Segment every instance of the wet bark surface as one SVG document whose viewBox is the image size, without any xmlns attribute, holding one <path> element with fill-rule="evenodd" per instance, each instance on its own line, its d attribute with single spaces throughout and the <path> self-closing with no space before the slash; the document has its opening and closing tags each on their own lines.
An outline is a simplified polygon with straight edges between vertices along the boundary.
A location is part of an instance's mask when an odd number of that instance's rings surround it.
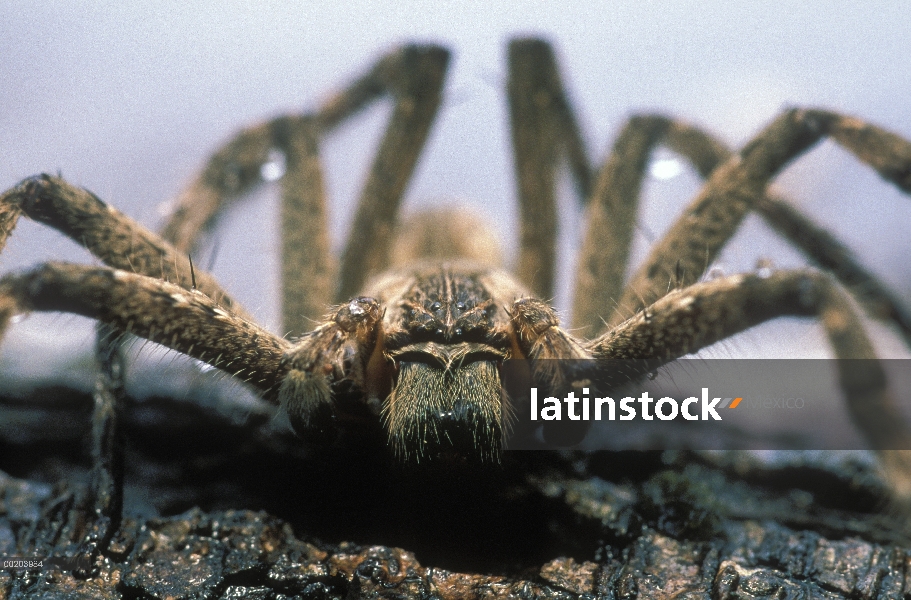
<svg viewBox="0 0 911 600">
<path fill-rule="evenodd" d="M 374 439 L 315 453 L 277 424 L 269 411 L 230 415 L 191 403 L 154 398 L 128 405 L 125 432 L 127 438 L 125 516 L 120 528 L 91 562 L 76 570 L 0 570 L 0 598 L 354 598 L 358 597 L 687 598 L 896 598 L 911 595 L 911 529 L 901 513 L 887 505 L 885 488 L 868 457 L 853 455 L 789 455 L 772 464 L 744 454 L 635 453 L 549 454 L 510 452 L 500 467 L 452 465 L 405 469 L 393 463 L 383 451 L 366 451 Z M 0 533 L 0 556 L 81 556 L 94 523 L 89 492 L 90 396 L 46 388 L 24 398 L 0 398 L 0 471 Z"/>
</svg>

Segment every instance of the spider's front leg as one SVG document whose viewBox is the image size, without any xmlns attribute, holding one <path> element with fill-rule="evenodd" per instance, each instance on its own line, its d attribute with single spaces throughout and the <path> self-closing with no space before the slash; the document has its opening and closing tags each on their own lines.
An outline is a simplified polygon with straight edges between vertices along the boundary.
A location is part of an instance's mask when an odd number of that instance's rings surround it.
<svg viewBox="0 0 911 600">
<path fill-rule="evenodd" d="M 384 371 L 385 359 L 382 355 L 382 310 L 375 298 L 359 297 L 339 307 L 327 317 L 324 324 L 299 339 L 295 346 L 288 350 L 280 362 L 287 371 L 279 390 L 278 399 L 296 431 L 309 443 L 327 447 L 337 436 L 339 420 L 354 415 L 343 406 L 344 386 L 353 386 L 360 392 L 365 392 L 371 412 L 379 414 L 382 400 L 387 394 L 388 378 L 383 378 L 378 374 Z M 364 408 L 357 405 L 347 408 Z"/>
<path fill-rule="evenodd" d="M 271 401 L 276 401 L 280 382 L 286 370 L 280 361 L 289 343 L 231 312 L 198 290 L 185 288 L 157 279 L 117 269 L 60 263 L 47 263 L 28 272 L 0 277 L 0 339 L 15 314 L 33 311 L 69 312 L 95 319 L 119 331 L 130 333 L 161 344 L 222 369 L 250 384 Z M 122 434 L 117 424 L 122 409 L 121 366 L 114 353 L 117 344 L 99 344 L 102 376 L 96 385 L 93 425 L 93 450 L 95 467 L 91 489 L 94 517 L 84 524 L 85 534 L 79 534 L 82 554 L 90 566 L 107 548 L 111 537 L 120 525 L 123 494 Z"/>
<path fill-rule="evenodd" d="M 286 369 L 280 362 L 290 343 L 224 308 L 205 294 L 153 278 L 117 269 L 62 263 L 46 263 L 28 272 L 0 277 L 0 338 L 14 314 L 32 311 L 67 312 L 98 320 L 119 330 L 150 340 L 219 368 L 252 385 L 268 399 L 274 401 Z"/>
<path fill-rule="evenodd" d="M 852 418 L 873 449 L 877 451 L 896 500 L 905 506 L 911 502 L 911 439 L 911 429 L 904 421 L 896 399 L 889 391 L 885 374 L 866 332 L 847 295 L 830 276 L 814 271 L 784 271 L 765 277 L 750 274 L 739 275 L 697 284 L 669 293 L 646 309 L 591 342 L 589 349 L 597 361 L 650 359 L 654 364 L 669 362 L 764 322 L 782 316 L 805 316 L 817 318 L 823 326 L 837 359 L 863 359 L 837 361 L 840 383 Z"/>
<path fill-rule="evenodd" d="M 188 257 L 141 225 L 104 202 L 87 190 L 72 185 L 61 178 L 44 174 L 28 178 L 0 195 L 0 252 L 22 215 L 54 228 L 83 246 L 104 263 L 114 268 L 168 281 L 188 289 L 194 287 L 237 315 L 246 317 L 246 313 L 209 274 L 199 271 L 193 273 Z"/>
</svg>

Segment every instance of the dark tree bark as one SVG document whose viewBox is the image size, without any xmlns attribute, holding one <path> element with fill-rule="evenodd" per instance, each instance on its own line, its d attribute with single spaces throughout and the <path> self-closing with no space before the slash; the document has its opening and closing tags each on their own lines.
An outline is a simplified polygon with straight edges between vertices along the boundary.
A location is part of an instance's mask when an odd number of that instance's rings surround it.
<svg viewBox="0 0 911 600">
<path fill-rule="evenodd" d="M 125 517 L 108 545 L 73 570 L 0 570 L 0 598 L 233 598 L 352 597 L 695 598 L 899 598 L 911 593 L 905 572 L 911 561 L 911 537 L 902 515 L 886 506 L 886 489 L 863 456 L 831 455 L 814 460 L 789 454 L 776 466 L 760 463 L 754 456 L 635 453 L 553 454 L 509 452 L 501 467 L 404 469 L 388 461 L 382 452 L 368 452 L 351 444 L 317 455 L 309 453 L 266 412 L 249 414 L 241 422 L 197 405 L 153 398 L 127 406 L 125 430 L 127 439 Z M 0 475 L 0 556 L 81 557 L 94 522 L 87 482 L 91 463 L 87 446 L 91 406 L 89 397 L 46 389 L 22 399 L 0 398 L 0 468 L 11 475 Z"/>
</svg>

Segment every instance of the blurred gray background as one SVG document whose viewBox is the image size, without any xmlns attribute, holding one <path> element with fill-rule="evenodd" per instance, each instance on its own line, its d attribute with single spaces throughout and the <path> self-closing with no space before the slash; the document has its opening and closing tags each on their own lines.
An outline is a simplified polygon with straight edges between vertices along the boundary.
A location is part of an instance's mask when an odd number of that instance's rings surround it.
<svg viewBox="0 0 911 600">
<path fill-rule="evenodd" d="M 500 231 L 508 257 L 515 251 L 515 189 L 504 93 L 506 41 L 513 35 L 544 35 L 556 44 L 565 79 L 591 154 L 601 159 L 626 118 L 639 111 L 662 111 L 702 125 L 738 147 L 786 106 L 822 106 L 861 116 L 911 139 L 911 73 L 905 61 L 911 44 L 911 19 L 903 2 L 869 2 L 853 6 L 836 2 L 791 3 L 707 1 L 575 3 L 355 1 L 341 3 L 155 2 L 45 2 L 8 0 L 0 5 L 0 189 L 38 172 L 59 172 L 153 229 L 161 226 L 163 203 L 178 193 L 212 152 L 241 126 L 276 115 L 310 108 L 404 39 L 444 43 L 454 51 L 445 102 L 406 197 L 406 206 L 452 202 L 471 204 L 490 217 Z M 777 183 L 798 205 L 838 233 L 868 265 L 906 298 L 911 298 L 911 202 L 831 143 L 825 143 L 787 170 Z M 266 187 L 229 213 L 219 231 L 213 270 L 227 288 L 274 332 L 278 321 L 275 187 Z M 0 385 L 45 378 L 69 379 L 84 384 L 92 333 L 88 321 L 69 315 L 32 315 L 13 326 L 0 348 Z M 379 104 L 323 143 L 334 245 L 340 247 L 389 107 Z M 638 258 L 698 189 L 696 176 L 664 151 L 648 184 L 636 244 Z M 818 326 L 787 321 L 741 336 L 712 350 L 714 356 L 827 356 Z M 50 260 L 94 261 L 85 251 L 55 232 L 23 220 L 0 258 L 0 273 Z M 717 265 L 717 273 L 750 270 L 766 258 L 779 268 L 805 264 L 757 220 L 750 218 Z M 565 183 L 562 289 L 568 291 L 580 217 Z M 159 370 L 181 362 L 174 355 L 146 347 L 141 354 Z M 904 352 L 886 328 L 874 328 L 882 353 L 896 357 Z M 571 298 L 564 290 L 554 300 L 565 313 Z"/>
</svg>

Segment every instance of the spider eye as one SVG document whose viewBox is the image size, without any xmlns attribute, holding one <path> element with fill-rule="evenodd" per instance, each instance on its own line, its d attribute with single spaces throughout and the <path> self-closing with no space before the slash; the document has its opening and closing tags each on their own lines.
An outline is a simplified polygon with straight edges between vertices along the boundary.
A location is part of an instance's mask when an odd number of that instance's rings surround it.
<svg viewBox="0 0 911 600">
<path fill-rule="evenodd" d="M 430 310 L 434 312 L 439 311 L 442 307 L 441 303 L 439 302 L 433 302 L 430 307 Z"/>
</svg>

